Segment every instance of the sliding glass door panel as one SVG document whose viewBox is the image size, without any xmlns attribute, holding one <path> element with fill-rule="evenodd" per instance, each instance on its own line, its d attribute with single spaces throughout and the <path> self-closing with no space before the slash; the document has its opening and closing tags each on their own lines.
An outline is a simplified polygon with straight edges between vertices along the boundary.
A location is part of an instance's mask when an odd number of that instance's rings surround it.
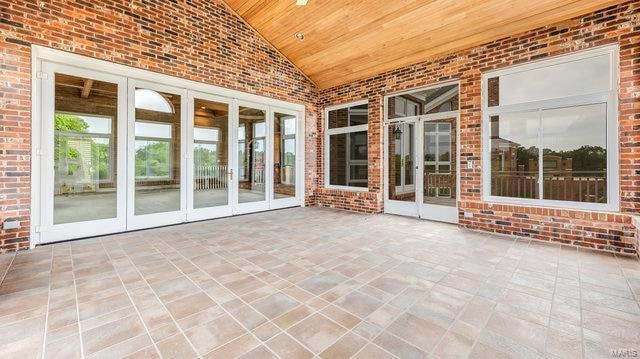
<svg viewBox="0 0 640 359">
<path fill-rule="evenodd" d="M 259 109 L 250 107 L 239 106 L 237 139 L 238 157 L 238 171 L 237 175 L 238 183 L 237 191 L 238 195 L 238 203 L 260 202 L 266 200 L 266 179 L 267 175 L 266 171 L 267 151 L 266 147 L 267 143 L 267 111 L 263 109 Z"/>
<path fill-rule="evenodd" d="M 128 154 L 129 164 L 129 187 L 128 210 L 130 216 L 128 226 L 132 229 L 148 226 L 159 221 L 168 224 L 185 221 L 186 198 L 185 173 L 185 147 L 184 135 L 186 127 L 186 90 L 134 80 L 129 80 L 129 150 Z"/>
<path fill-rule="evenodd" d="M 43 192 L 43 204 L 40 209 L 42 242 L 83 237 L 125 229 L 125 198 L 124 151 L 126 144 L 124 137 L 126 114 L 126 79 L 118 76 L 113 76 L 52 63 L 43 63 L 43 70 L 47 75 L 43 87 L 42 159 L 40 169 Z"/>
</svg>

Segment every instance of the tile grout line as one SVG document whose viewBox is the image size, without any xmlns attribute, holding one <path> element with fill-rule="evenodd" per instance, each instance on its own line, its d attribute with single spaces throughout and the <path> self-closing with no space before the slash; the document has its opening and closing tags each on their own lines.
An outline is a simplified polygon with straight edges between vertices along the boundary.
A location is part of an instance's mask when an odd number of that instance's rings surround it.
<svg viewBox="0 0 640 359">
<path fill-rule="evenodd" d="M 160 251 L 152 245 L 158 252 L 193 284 L 215 303 L 230 317 L 244 329 L 249 334 L 257 340 L 259 344 L 256 348 L 263 344 L 269 351 L 277 357 L 282 358 L 278 354 L 274 352 L 269 346 L 265 345 L 265 341 L 263 341 L 255 335 L 252 330 L 248 330 L 248 328 L 236 318 L 220 303 L 219 303 L 213 298 L 198 284 L 179 268 L 174 264 L 172 260 L 168 258 L 164 252 Z M 214 281 L 217 284 L 233 294 L 239 300 L 245 305 L 249 306 L 253 311 L 255 309 L 234 293 L 228 289 L 214 278 L 207 273 L 201 268 L 183 255 L 179 250 L 163 242 L 163 244 L 170 248 L 173 252 L 177 253 L 188 262 Z M 214 348 L 208 352 L 203 354 L 203 356 L 211 353 L 238 339 L 244 335 L 241 335 L 230 340 Z M 258 311 L 255 312 L 263 316 L 268 321 L 260 325 L 260 326 L 268 322 L 279 328 L 278 326 L 271 322 L 271 320 Z M 247 274 L 268 285 L 269 284 L 247 272 Z M 197 327 L 206 325 L 208 323 L 204 323 L 196 326 Z M 218 255 L 205 248 L 209 252 L 216 256 Z M 192 242 L 191 238 L 186 240 Z M 203 247 L 202 245 L 198 244 L 199 246 Z M 251 351 L 243 354 L 244 355 Z"/>
<path fill-rule="evenodd" d="M 262 324 L 269 323 L 275 326 L 279 330 L 280 334 L 285 334 L 300 345 L 311 353 L 314 351 L 312 350 L 292 336 L 285 330 L 294 326 L 313 315 L 317 313 L 320 314 L 319 310 L 313 311 L 310 315 L 303 318 L 295 322 L 286 328 L 282 329 L 270 319 L 260 312 L 258 311 L 248 302 L 228 289 L 216 279 L 214 278 L 196 264 L 186 257 L 176 249 L 165 243 L 165 244 L 175 252 L 179 253 L 184 259 L 196 267 L 200 271 L 210 278 L 219 285 L 226 290 L 233 294 L 237 299 L 260 315 L 268 321 Z M 272 273 L 266 270 L 259 266 L 248 261 L 244 258 L 237 256 L 236 257 L 250 264 L 256 266 L 261 269 L 265 272 L 275 276 L 276 277 L 289 284 L 291 284 L 285 288 L 288 288 L 295 285 L 295 284 Z M 268 286 L 274 287 L 269 283 L 268 283 L 246 271 L 240 267 L 236 264 L 227 260 L 227 259 L 220 257 L 223 259 L 237 267 L 239 270 L 244 272 L 260 281 Z M 286 314 L 291 311 L 296 309 L 304 305 L 308 307 L 305 303 L 299 302 L 300 304 L 289 311 L 273 319 L 276 319 Z M 255 299 L 252 303 L 254 302 L 272 295 L 271 293 L 266 295 Z M 196 242 L 195 244 L 199 246 L 203 247 L 212 254 L 216 255 L 203 245 Z M 237 321 L 235 317 L 223 307 L 223 310 Z M 290 297 L 287 293 L 282 292 L 282 289 L 278 289 L 276 293 L 280 292 Z M 267 341 L 263 341 L 256 337 L 257 340 L 263 344 L 266 344 Z M 317 297 L 311 293 L 307 292 L 313 297 Z M 273 350 L 267 345 L 266 347 L 271 351 Z M 326 318 L 333 322 L 335 322 L 329 318 Z M 191 242 L 194 240 L 187 239 Z M 204 290 L 202 291 L 209 295 Z M 253 334 L 252 331 L 247 331 L 249 332 Z M 306 292 L 304 289 L 300 288 L 302 290 Z M 235 256 L 232 252 L 231 254 Z M 250 292 L 245 294 L 252 293 Z M 240 323 L 244 327 L 245 326 Z M 280 356 L 276 354 L 278 357 Z M 260 252 L 264 253 L 263 251 Z M 335 324 L 339 325 L 338 323 Z"/>
<path fill-rule="evenodd" d="M 167 313 L 172 319 L 182 335 L 183 335 L 194 351 L 197 356 L 201 357 L 214 351 L 233 341 L 243 336 L 235 337 L 206 353 L 200 354 L 191 341 L 186 335 L 177 321 L 166 307 L 153 288 L 139 270 L 128 254 L 123 250 L 124 253 L 134 266 L 139 274 L 147 284 Z M 241 323 L 233 316 L 221 305 L 216 302 L 213 298 L 196 283 L 185 273 L 178 267 L 161 251 L 157 249 L 155 244 L 151 244 L 151 247 L 155 249 L 162 257 L 182 274 L 186 278 L 212 300 L 228 315 L 249 333 L 251 333 L 258 342 L 261 343 L 260 339 L 255 336 L 251 331 L 247 330 L 242 323 Z M 202 326 L 208 323 L 204 323 L 194 327 Z M 179 298 L 175 300 L 182 299 Z"/>
<path fill-rule="evenodd" d="M 146 324 L 142 316 L 129 292 L 129 290 L 124 283 L 121 276 L 119 272 L 113 264 L 113 260 L 110 253 L 105 246 L 102 239 L 99 241 L 105 253 L 109 259 L 110 264 L 114 267 L 114 270 L 134 309 L 148 336 L 151 341 L 153 346 L 161 358 L 163 357 L 161 353 Z M 111 348 L 121 343 L 130 340 L 136 337 L 133 337 L 126 340 L 109 346 L 99 350 L 97 353 L 104 350 Z M 128 256 L 127 258 L 131 264 L 131 265 L 135 267 L 135 265 Z"/>
<path fill-rule="evenodd" d="M 49 280 L 47 296 L 48 296 L 47 301 L 45 316 L 44 329 L 43 334 L 42 353 L 41 358 L 44 359 L 46 350 L 48 328 L 49 310 L 51 298 L 51 289 L 53 273 L 54 257 L 54 251 L 51 247 L 51 262 L 49 272 Z"/>
<path fill-rule="evenodd" d="M 69 246 L 69 253 L 71 262 L 71 266 L 73 278 L 74 288 L 74 292 L 76 307 L 76 313 L 78 324 L 78 332 L 80 344 L 81 356 L 83 358 L 85 358 L 84 345 L 84 340 L 82 336 L 82 330 L 79 309 L 79 305 L 77 285 L 77 280 L 75 270 L 73 251 L 73 246 L 71 243 Z"/>
</svg>

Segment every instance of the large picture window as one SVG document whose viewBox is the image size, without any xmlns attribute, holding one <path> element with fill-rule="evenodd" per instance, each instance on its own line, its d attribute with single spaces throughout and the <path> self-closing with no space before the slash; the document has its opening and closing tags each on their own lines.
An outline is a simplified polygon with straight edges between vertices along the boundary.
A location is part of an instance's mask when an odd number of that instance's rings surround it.
<svg viewBox="0 0 640 359">
<path fill-rule="evenodd" d="M 136 121 L 135 126 L 135 174 L 136 180 L 153 179 L 166 179 L 171 178 L 171 162 L 172 158 L 171 153 L 172 125 L 168 124 Z"/>
<path fill-rule="evenodd" d="M 368 104 L 363 101 L 341 107 L 328 109 L 325 113 L 325 128 L 326 132 L 325 139 L 325 184 L 329 187 L 352 189 L 366 189 L 368 185 Z"/>
<path fill-rule="evenodd" d="M 617 52 L 615 48 L 609 47 L 561 57 L 536 63 L 485 74 L 483 78 L 484 100 L 483 106 L 484 116 L 484 192 L 485 200 L 512 203 L 536 204 L 560 207 L 603 210 L 618 210 L 618 182 L 616 84 Z"/>
</svg>

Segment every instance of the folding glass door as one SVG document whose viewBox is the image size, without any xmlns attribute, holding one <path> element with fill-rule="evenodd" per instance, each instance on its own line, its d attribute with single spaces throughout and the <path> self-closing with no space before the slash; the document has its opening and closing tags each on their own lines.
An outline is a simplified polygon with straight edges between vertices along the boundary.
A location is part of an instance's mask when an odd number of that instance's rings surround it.
<svg viewBox="0 0 640 359">
<path fill-rule="evenodd" d="M 42 65 L 42 106 L 40 142 L 35 144 L 39 173 L 34 187 L 40 190 L 35 199 L 41 204 L 34 206 L 35 227 L 42 243 L 86 237 L 293 206 L 302 205 L 301 137 L 299 112 L 125 77 L 86 70 L 44 61 Z"/>
<path fill-rule="evenodd" d="M 178 223 L 185 221 L 186 199 L 186 154 L 187 90 L 130 79 L 129 84 L 128 159 L 128 210 L 127 229 L 135 229 Z"/>
<path fill-rule="evenodd" d="M 35 230 L 41 234 L 41 242 L 53 242 L 81 236 L 90 236 L 108 232 L 118 232 L 126 229 L 126 103 L 127 84 L 126 78 L 52 63 L 43 63 L 42 72 L 42 112 L 40 149 L 36 152 L 40 157 L 40 206 L 33 209 L 39 212 L 40 221 Z"/>
</svg>

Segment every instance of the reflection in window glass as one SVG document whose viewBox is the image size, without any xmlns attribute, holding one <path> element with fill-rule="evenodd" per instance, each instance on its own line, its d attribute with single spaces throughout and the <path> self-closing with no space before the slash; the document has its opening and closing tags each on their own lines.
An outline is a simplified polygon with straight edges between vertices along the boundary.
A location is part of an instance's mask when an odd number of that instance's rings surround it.
<svg viewBox="0 0 640 359">
<path fill-rule="evenodd" d="M 488 106 L 500 106 L 574 96 L 607 91 L 611 90 L 611 60 L 608 54 L 600 55 L 574 61 L 569 61 L 549 66 L 545 66 L 523 71 L 516 71 L 510 74 L 492 78 L 488 80 Z"/>
<path fill-rule="evenodd" d="M 262 201 L 266 200 L 266 190 L 265 186 L 266 172 L 266 159 L 265 155 L 266 147 L 266 111 L 240 106 L 239 111 L 238 148 L 239 177 L 238 186 L 238 199 L 239 203 Z"/>
<path fill-rule="evenodd" d="M 415 154 L 414 137 L 415 125 L 412 123 L 396 123 L 388 125 L 388 138 L 387 142 L 389 156 L 387 165 L 389 182 L 388 191 L 389 200 L 413 202 L 416 198 L 416 194 L 414 182 L 414 162 Z"/>
<path fill-rule="evenodd" d="M 116 195 L 117 175 L 117 149 L 115 135 L 117 131 L 117 85 L 96 80 L 55 73 L 55 116 L 49 120 L 54 122 L 54 147 L 53 224 L 59 224 L 113 218 L 117 216 L 117 199 Z M 84 87 L 89 88 L 88 92 L 81 91 Z"/>
<path fill-rule="evenodd" d="M 194 208 L 203 208 L 226 205 L 228 204 L 228 175 L 229 171 L 228 162 L 228 104 L 199 99 L 195 99 L 194 104 L 193 154 L 193 167 L 194 183 L 193 204 Z"/>
<path fill-rule="evenodd" d="M 453 131 L 456 127 L 456 118 L 439 120 L 436 122 L 428 122 L 424 124 L 424 175 L 423 179 L 424 187 L 424 195 L 423 202 L 431 204 L 450 206 L 456 206 L 456 187 L 455 154 L 451 152 L 456 148 L 455 135 Z"/>
<path fill-rule="evenodd" d="M 368 124 L 368 104 L 354 106 L 332 110 L 327 112 L 328 129 L 326 133 L 329 159 L 324 170 L 328 173 L 327 180 L 329 185 L 339 186 L 368 187 L 368 132 L 357 126 L 364 126 Z"/>
<path fill-rule="evenodd" d="M 523 198 L 538 198 L 539 194 L 538 185 L 539 174 L 537 165 L 539 156 L 538 135 L 539 116 L 537 111 L 533 112 L 511 113 L 491 117 L 491 194 L 495 196 Z"/>
<path fill-rule="evenodd" d="M 458 110 L 459 96 L 458 85 L 454 84 L 423 90 L 419 90 L 405 94 L 389 97 L 387 103 L 387 118 L 390 119 L 445 112 Z"/>
<path fill-rule="evenodd" d="M 274 130 L 274 198 L 278 199 L 280 198 L 295 197 L 296 153 L 296 116 L 278 113 L 274 113 L 274 123 L 273 121 Z"/>
<path fill-rule="evenodd" d="M 607 203 L 607 185 L 606 104 L 596 104 L 592 105 L 546 110 L 542 112 L 543 168 L 543 198 L 553 200 L 601 203 Z"/>
<path fill-rule="evenodd" d="M 147 89 L 136 89 L 135 130 L 135 146 L 134 150 L 135 172 L 135 180 L 134 210 L 136 215 L 140 215 L 176 211 L 180 210 L 180 139 L 181 120 L 180 115 L 181 98 L 179 95 L 154 91 Z"/>
</svg>

